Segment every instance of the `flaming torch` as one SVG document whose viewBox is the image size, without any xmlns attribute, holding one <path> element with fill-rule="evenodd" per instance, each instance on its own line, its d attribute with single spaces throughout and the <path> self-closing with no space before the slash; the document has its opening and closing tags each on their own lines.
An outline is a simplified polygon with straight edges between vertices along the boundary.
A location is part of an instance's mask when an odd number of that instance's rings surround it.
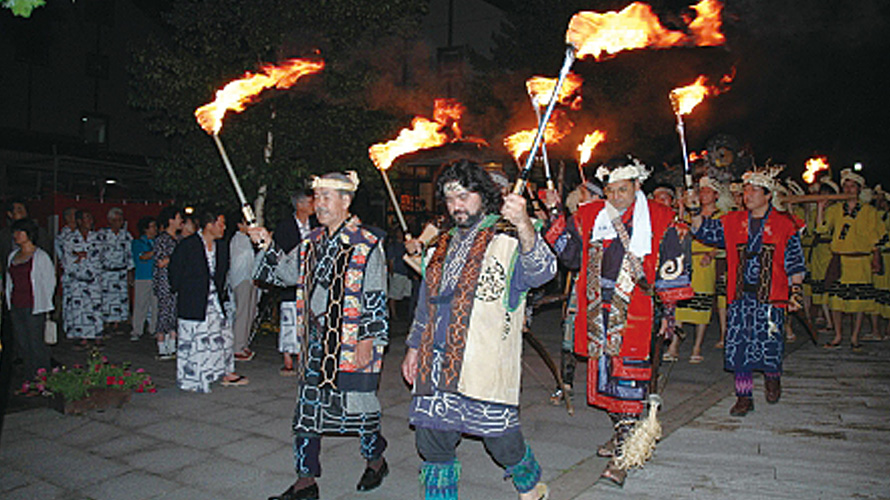
<svg viewBox="0 0 890 500">
<path fill-rule="evenodd" d="M 247 73 L 241 78 L 230 82 L 217 92 L 215 100 L 196 109 L 195 115 L 200 126 L 212 136 L 223 161 L 240 202 L 246 221 L 252 226 L 256 226 L 256 218 L 252 208 L 246 198 L 223 145 L 219 137 L 225 115 L 228 110 L 242 112 L 251 101 L 265 89 L 270 88 L 286 89 L 295 84 L 301 77 L 321 71 L 325 65 L 323 60 L 315 60 L 291 59 L 278 66 L 269 65 L 262 67 L 262 72 L 257 74 Z"/>
<path fill-rule="evenodd" d="M 557 80 L 555 79 L 538 76 L 533 77 L 526 81 L 526 87 L 536 116 L 538 127 L 541 123 L 541 107 L 547 106 L 551 100 L 555 97 L 558 102 L 566 103 L 574 92 L 580 87 L 583 81 L 581 77 L 571 73 L 569 73 L 566 78 L 565 84 L 559 90 L 558 94 L 554 96 L 554 91 L 556 90 Z M 546 145 L 547 141 L 545 136 L 545 141 L 541 146 L 542 158 L 545 170 L 545 174 L 548 190 L 555 190 L 550 168 Z M 578 98 L 575 103 L 580 102 Z"/>
<path fill-rule="evenodd" d="M 823 156 L 819 156 L 808 159 L 805 164 L 805 170 L 801 178 L 808 184 L 812 184 L 816 179 L 816 174 L 821 171 L 825 171 L 829 169 L 829 165 L 827 157 Z"/>
<path fill-rule="evenodd" d="M 706 85 L 706 76 L 700 75 L 692 84 L 674 89 L 670 92 L 669 96 L 677 121 L 677 129 L 680 139 L 684 165 L 685 183 L 687 189 L 693 189 L 692 176 L 685 135 L 685 125 L 682 116 L 688 114 L 709 95 L 716 95 L 725 91 L 727 89 Z M 731 82 L 734 75 L 726 75 L 721 80 L 722 84 L 727 85 Z"/>
<path fill-rule="evenodd" d="M 386 142 L 372 145 L 369 149 L 370 158 L 382 175 L 389 195 L 402 230 L 406 237 L 410 237 L 407 224 L 387 174 L 388 170 L 395 159 L 404 154 L 422 149 L 439 146 L 448 142 L 448 136 L 442 131 L 443 125 L 436 121 L 431 121 L 423 117 L 417 116 L 412 121 L 411 128 L 403 128 L 396 138 Z"/>
<path fill-rule="evenodd" d="M 688 24 L 690 35 L 680 31 L 672 31 L 662 26 L 658 18 L 647 4 L 635 2 L 618 12 L 612 11 L 601 13 L 585 11 L 576 13 L 570 21 L 566 35 L 567 46 L 564 61 L 553 93 L 544 112 L 525 165 L 520 175 L 513 193 L 519 193 L 523 190 L 542 139 L 546 125 L 557 101 L 559 92 L 575 59 L 592 56 L 597 60 L 628 50 L 648 48 L 664 48 L 689 45 L 700 46 L 714 46 L 724 44 L 725 38 L 720 31 L 722 4 L 717 0 L 702 0 L 692 8 L 696 11 L 696 17 Z"/>
<path fill-rule="evenodd" d="M 577 151 L 580 153 L 578 167 L 582 184 L 586 182 L 586 181 L 583 169 L 583 165 L 587 163 L 590 159 L 593 151 L 597 146 L 605 140 L 605 133 L 599 130 L 595 130 L 594 132 L 586 135 L 582 143 L 578 146 Z"/>
</svg>

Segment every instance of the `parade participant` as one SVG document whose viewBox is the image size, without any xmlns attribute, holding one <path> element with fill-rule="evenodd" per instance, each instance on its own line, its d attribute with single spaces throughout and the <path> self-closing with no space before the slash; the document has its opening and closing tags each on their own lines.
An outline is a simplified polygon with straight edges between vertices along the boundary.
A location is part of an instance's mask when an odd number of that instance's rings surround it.
<svg viewBox="0 0 890 500">
<path fill-rule="evenodd" d="M 786 309 L 793 311 L 800 308 L 802 301 L 802 283 L 805 272 L 804 259 L 800 239 L 795 222 L 791 217 L 772 208 L 771 202 L 780 168 L 769 168 L 751 171 L 743 175 L 745 210 L 733 211 L 718 220 L 703 218 L 699 212 L 691 217 L 694 236 L 705 244 L 727 249 L 727 280 L 728 326 L 725 342 L 724 359 L 725 369 L 734 373 L 737 399 L 729 414 L 742 417 L 753 410 L 753 371 L 764 371 L 766 402 L 777 403 L 781 394 L 780 380 L 784 350 L 783 328 Z"/>
<path fill-rule="evenodd" d="M 877 291 L 877 313 L 888 322 L 883 331 L 876 329 L 873 335 L 875 340 L 886 340 L 890 334 L 890 239 L 881 245 L 882 265 L 882 272 L 875 276 L 874 281 L 874 285 Z M 888 232 L 890 232 L 890 193 L 883 190 L 881 185 L 877 185 L 874 191 L 875 195 L 875 206 L 879 212 L 881 220 Z"/>
<path fill-rule="evenodd" d="M 650 199 L 660 203 L 672 209 L 676 208 L 676 192 L 674 188 L 667 184 L 660 184 L 653 189 L 650 195 Z"/>
<path fill-rule="evenodd" d="M 317 225 L 312 219 L 314 212 L 313 196 L 311 192 L 301 188 L 291 195 L 290 200 L 294 211 L 291 217 L 286 217 L 276 226 L 273 236 L 277 247 L 284 253 L 288 253 L 299 245 L 301 241 L 309 236 L 311 230 Z M 283 364 L 279 371 L 282 376 L 296 376 L 292 355 L 298 353 L 295 292 L 295 287 L 286 287 L 281 292 L 278 349 L 283 355 Z"/>
<path fill-rule="evenodd" d="M 168 268 L 171 290 L 176 294 L 178 324 L 177 333 L 177 384 L 180 389 L 202 393 L 211 393 L 210 384 L 221 379 L 223 386 L 242 386 L 248 384 L 248 379 L 235 372 L 234 359 L 231 304 L 227 304 L 227 277 L 229 265 L 229 246 L 222 240 L 226 225 L 225 216 L 221 211 L 206 209 L 198 213 L 198 231 L 180 242 L 171 256 Z"/>
<path fill-rule="evenodd" d="M 424 461 L 419 475 L 426 499 L 457 499 L 461 467 L 455 452 L 463 433 L 481 437 L 494 460 L 505 469 L 522 499 L 547 498 L 547 486 L 540 481 L 541 468 L 524 439 L 519 422 L 519 404 L 522 338 L 526 292 L 549 281 L 556 273 L 556 258 L 535 230 L 527 213 L 525 199 L 517 194 L 508 194 L 505 200 L 484 169 L 469 160 L 459 160 L 446 167 L 437 181 L 437 194 L 444 201 L 454 226 L 440 238 L 426 256 L 425 270 L 414 318 L 407 341 L 408 349 L 402 365 L 402 374 L 414 390 L 409 420 L 416 430 L 415 439 L 417 448 Z"/>
<path fill-rule="evenodd" d="M 673 329 L 673 307 L 677 300 L 692 297 L 688 269 L 684 264 L 690 257 L 683 252 L 681 240 L 686 228 L 676 223 L 674 211 L 658 202 L 647 200 L 640 188 L 649 173 L 647 167 L 632 157 L 621 157 L 597 168 L 597 177 L 605 183 L 605 201 L 594 201 L 580 206 L 577 216 L 581 231 L 577 239 L 581 246 L 574 259 L 580 258 L 580 271 L 577 283 L 578 314 L 575 321 L 575 353 L 588 357 L 587 402 L 608 412 L 615 426 L 615 434 L 597 450 L 598 456 L 612 457 L 601 477 L 622 486 L 627 474 L 617 457 L 628 432 L 640 417 L 660 355 L 653 350 L 655 334 L 663 336 Z M 568 245 L 559 257 L 563 260 L 573 257 L 566 254 L 572 249 Z"/>
<path fill-rule="evenodd" d="M 851 341 L 851 348 L 860 349 L 859 336 L 864 313 L 874 313 L 874 298 L 873 274 L 879 270 L 881 261 L 880 246 L 887 237 L 887 230 L 880 218 L 878 211 L 871 205 L 862 203 L 858 197 L 865 184 L 865 179 L 848 168 L 841 171 L 841 188 L 844 194 L 856 195 L 853 199 L 825 208 L 825 202 L 817 203 L 817 233 L 831 237 L 832 259 L 838 262 L 841 271 L 836 281 L 826 276 L 826 291 L 835 337 L 823 347 L 836 348 L 840 346 L 842 338 L 842 319 L 844 313 L 853 313 L 854 319 Z"/>
<path fill-rule="evenodd" d="M 831 246 L 832 239 L 830 234 L 823 234 L 816 231 L 816 214 L 814 210 L 811 217 L 810 232 L 812 243 L 812 248 L 807 256 L 809 261 L 807 265 L 809 286 L 812 304 L 822 312 L 822 316 L 817 316 L 816 323 L 824 325 L 826 330 L 833 332 L 833 326 L 830 311 L 828 307 L 828 299 L 825 293 L 825 279 L 828 267 L 832 257 Z M 840 194 L 840 189 L 834 181 L 827 177 L 823 177 L 815 183 L 815 189 L 818 194 Z M 835 202 L 826 202 L 826 207 L 831 206 Z M 807 288 L 805 283 L 804 290 L 806 294 Z"/>
<path fill-rule="evenodd" d="M 692 287 L 695 293 L 695 297 L 677 304 L 676 321 L 678 328 L 682 328 L 683 323 L 695 324 L 695 339 L 689 362 L 693 364 L 701 363 L 704 359 L 702 355 L 702 346 L 706 330 L 711 320 L 711 312 L 714 307 L 716 287 L 716 258 L 719 249 L 693 240 L 691 249 L 692 259 L 690 266 L 692 274 Z M 719 219 L 724 213 L 716 206 L 720 191 L 720 187 L 716 180 L 706 176 L 699 179 L 699 194 L 701 214 L 704 218 Z M 663 359 L 667 361 L 678 361 L 681 335 L 675 335 Z"/>
<path fill-rule="evenodd" d="M 129 304 L 129 289 L 128 276 L 134 268 L 134 264 L 131 250 L 132 236 L 124 226 L 125 221 L 122 209 L 115 207 L 109 210 L 107 214 L 108 227 L 99 230 L 97 238 L 101 247 L 100 260 L 102 271 L 101 276 L 103 321 L 108 325 L 109 331 L 118 331 L 121 327 L 120 323 L 129 320 L 130 309 Z"/>
<path fill-rule="evenodd" d="M 326 174 L 312 179 L 315 213 L 320 225 L 291 252 L 286 253 L 276 246 L 264 228 L 252 228 L 247 230 L 255 244 L 272 244 L 261 253 L 255 273 L 256 278 L 278 286 L 295 286 L 297 338 L 298 397 L 293 419 L 294 461 L 298 480 L 280 495 L 270 498 L 279 500 L 318 499 L 319 489 L 315 479 L 321 475 L 320 452 L 322 434 L 358 434 L 361 442 L 360 451 L 368 463 L 356 489 L 363 492 L 377 488 L 389 471 L 383 455 L 387 442 L 381 433 L 381 407 L 377 395 L 384 348 L 388 342 L 388 326 L 386 292 L 386 260 L 380 234 L 365 226 L 349 210 L 360 181 L 355 172 Z"/>
<path fill-rule="evenodd" d="M 78 230 L 65 240 L 61 261 L 65 276 L 62 283 L 67 283 L 67 287 L 63 290 L 63 317 L 66 336 L 70 339 L 76 339 L 80 341 L 75 347 L 79 349 L 87 349 L 89 340 L 94 340 L 97 346 L 101 346 L 101 333 L 103 329 L 101 267 L 100 261 L 102 248 L 97 234 L 93 229 L 93 216 L 88 212 L 78 210 L 75 214 Z"/>
</svg>

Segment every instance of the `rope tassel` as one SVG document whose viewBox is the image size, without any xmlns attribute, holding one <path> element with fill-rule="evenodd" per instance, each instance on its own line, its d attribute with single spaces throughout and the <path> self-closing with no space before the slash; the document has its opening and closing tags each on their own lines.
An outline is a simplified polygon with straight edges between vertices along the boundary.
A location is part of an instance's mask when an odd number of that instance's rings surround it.
<svg viewBox="0 0 890 500">
<path fill-rule="evenodd" d="M 662 427 L 657 418 L 658 410 L 663 402 L 660 396 L 653 394 L 649 396 L 647 417 L 637 422 L 628 436 L 619 447 L 615 460 L 616 465 L 623 470 L 627 470 L 631 468 L 642 468 L 644 464 L 653 454 L 657 442 L 662 436 Z"/>
</svg>

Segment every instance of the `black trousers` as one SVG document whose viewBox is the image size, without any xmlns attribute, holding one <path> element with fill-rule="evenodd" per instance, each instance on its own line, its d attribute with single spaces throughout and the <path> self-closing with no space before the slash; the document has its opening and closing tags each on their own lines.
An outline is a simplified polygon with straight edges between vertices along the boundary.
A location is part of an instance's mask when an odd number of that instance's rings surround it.
<svg viewBox="0 0 890 500">
<path fill-rule="evenodd" d="M 426 462 L 441 463 L 450 462 L 456 458 L 456 448 L 462 437 L 458 431 L 440 431 L 417 426 L 415 434 L 417 451 Z M 482 437 L 483 442 L 487 451 L 498 464 L 504 468 L 516 465 L 523 459 L 526 451 L 526 444 L 521 430 L 517 430 L 497 437 Z"/>
</svg>

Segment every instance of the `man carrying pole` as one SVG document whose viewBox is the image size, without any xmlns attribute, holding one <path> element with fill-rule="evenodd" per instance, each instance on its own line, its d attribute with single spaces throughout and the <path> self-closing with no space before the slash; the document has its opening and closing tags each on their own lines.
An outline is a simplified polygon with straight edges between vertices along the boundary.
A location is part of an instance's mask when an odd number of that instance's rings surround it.
<svg viewBox="0 0 890 500">
<path fill-rule="evenodd" d="M 572 259 L 565 251 L 580 252 L 580 270 L 577 281 L 578 313 L 575 320 L 574 350 L 577 354 L 588 357 L 587 399 L 589 404 L 606 410 L 614 424 L 615 434 L 597 450 L 598 455 L 612 458 L 601 477 L 622 486 L 627 472 L 619 460 L 624 441 L 634 424 L 639 420 L 650 392 L 660 355 L 653 351 L 653 335 L 664 335 L 672 328 L 674 303 L 692 296 L 689 284 L 688 256 L 680 242 L 684 227 L 676 224 L 673 210 L 657 202 L 647 200 L 640 188 L 650 171 L 634 157 L 615 159 L 599 167 L 597 175 L 606 185 L 604 189 L 606 200 L 595 200 L 580 206 L 575 216 L 580 228 L 579 245 L 567 245 L 559 257 L 567 261 Z"/>
<path fill-rule="evenodd" d="M 315 229 L 292 251 L 286 254 L 273 244 L 263 251 L 254 277 L 278 286 L 295 286 L 297 336 L 299 341 L 298 358 L 298 397 L 293 419 L 294 461 L 298 480 L 281 494 L 272 498 L 278 500 L 319 499 L 316 477 L 321 476 L 320 453 L 322 434 L 358 434 L 361 440 L 360 453 L 368 462 L 356 490 L 367 491 L 377 488 L 389 472 L 383 453 L 388 443 L 381 434 L 381 409 L 377 394 L 384 349 L 388 342 L 388 324 L 386 294 L 386 262 L 380 236 L 365 226 L 348 210 L 360 182 L 355 172 L 326 174 L 313 179 L 315 213 L 321 227 Z M 248 228 L 251 239 L 262 246 L 272 241 L 264 227 Z"/>
<path fill-rule="evenodd" d="M 556 272 L 556 259 L 543 239 L 535 230 L 526 212 L 525 199 L 517 194 L 509 194 L 503 202 L 500 192 L 486 171 L 475 163 L 461 160 L 447 167 L 439 177 L 437 191 L 444 200 L 455 227 L 440 237 L 433 250 L 425 258 L 424 277 L 402 367 L 403 376 L 414 388 L 409 422 L 416 427 L 416 446 L 424 461 L 420 476 L 425 499 L 457 499 L 460 465 L 454 451 L 464 433 L 481 437 L 494 460 L 505 468 L 522 500 L 539 500 L 547 497 L 547 486 L 541 482 L 541 468 L 521 432 L 519 418 L 519 400 L 525 299 L 527 291 L 552 279 Z"/>
</svg>

